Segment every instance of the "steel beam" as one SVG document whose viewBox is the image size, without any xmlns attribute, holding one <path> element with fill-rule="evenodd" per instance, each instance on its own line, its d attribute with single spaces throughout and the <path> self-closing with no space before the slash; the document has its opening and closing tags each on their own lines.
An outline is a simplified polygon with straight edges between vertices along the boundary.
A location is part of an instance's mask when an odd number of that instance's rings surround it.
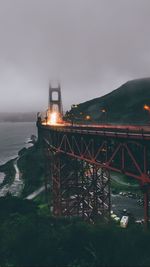
<svg viewBox="0 0 150 267">
<path fill-rule="evenodd" d="M 59 215 L 71 216 L 74 214 L 93 220 L 97 217 L 97 214 L 104 213 L 105 205 L 108 200 L 108 209 L 110 214 L 110 188 L 108 185 L 108 191 L 105 195 L 106 188 L 109 183 L 108 180 L 108 170 L 112 170 L 117 172 L 121 172 L 136 179 L 144 186 L 150 185 L 150 144 L 148 139 L 150 135 L 148 131 L 145 136 L 142 132 L 127 133 L 125 137 L 123 132 L 118 133 L 111 136 L 105 131 L 102 136 L 101 130 L 96 129 L 96 131 L 78 129 L 74 127 L 68 129 L 65 127 L 50 127 L 42 126 L 40 122 L 38 125 L 39 140 L 45 140 L 48 150 L 50 147 L 57 156 L 52 162 L 52 178 L 53 186 L 54 208 L 54 214 Z M 61 165 L 60 155 L 69 159 L 70 157 L 70 162 L 75 162 L 79 166 L 77 171 L 72 165 L 73 176 L 69 177 L 70 173 L 66 171 L 66 167 L 61 168 L 65 162 Z M 148 204 L 148 191 L 144 191 L 144 218 L 146 226 L 149 219 Z M 86 177 L 87 168 L 88 170 L 89 168 L 90 178 Z M 132 140 L 132 134 L 134 134 L 134 138 Z M 74 195 L 70 193 L 75 191 Z M 67 188 L 71 188 L 70 192 Z M 64 203 L 62 207 L 60 203 Z"/>
</svg>

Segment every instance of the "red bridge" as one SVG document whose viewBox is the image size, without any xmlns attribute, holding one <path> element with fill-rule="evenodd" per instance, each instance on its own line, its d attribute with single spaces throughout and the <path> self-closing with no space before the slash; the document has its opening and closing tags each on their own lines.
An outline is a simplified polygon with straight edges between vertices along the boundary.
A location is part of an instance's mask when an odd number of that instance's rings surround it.
<svg viewBox="0 0 150 267">
<path fill-rule="evenodd" d="M 43 122 L 39 116 L 37 123 L 39 141 L 43 146 L 46 159 L 47 180 L 51 185 L 53 197 L 53 214 L 56 216 L 81 216 L 84 220 L 94 221 L 104 217 L 109 218 L 111 206 L 110 189 L 110 171 L 123 173 L 138 180 L 144 195 L 144 218 L 146 226 L 149 218 L 148 205 L 148 200 L 150 180 L 150 126 L 107 125 L 71 125 L 66 123 L 53 125 L 47 124 L 47 119 Z"/>
</svg>

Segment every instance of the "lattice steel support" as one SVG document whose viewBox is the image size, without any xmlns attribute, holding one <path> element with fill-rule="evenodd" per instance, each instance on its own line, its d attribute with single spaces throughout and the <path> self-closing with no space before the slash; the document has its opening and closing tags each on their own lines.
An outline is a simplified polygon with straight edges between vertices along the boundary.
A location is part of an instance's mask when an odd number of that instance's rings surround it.
<svg viewBox="0 0 150 267">
<path fill-rule="evenodd" d="M 61 166 L 60 159 L 60 155 L 56 153 L 56 155 L 52 157 L 51 161 L 51 165 L 52 183 L 52 196 L 53 208 L 53 212 L 54 216 L 61 216 L 61 193 L 60 176 L 60 172 Z"/>
<path fill-rule="evenodd" d="M 89 221 L 94 222 L 98 219 L 105 217 L 109 218 L 110 212 L 110 177 L 109 172 L 104 169 L 102 169 L 96 165 L 92 165 L 86 162 L 75 159 L 70 158 L 66 156 L 57 153 L 53 156 L 53 160 L 51 162 L 52 181 L 53 203 L 53 212 L 54 216 L 77 216 L 81 217 L 85 220 Z"/>
<path fill-rule="evenodd" d="M 50 158 L 49 151 L 45 146 L 44 151 L 44 164 L 45 162 L 44 167 L 45 170 L 44 175 L 44 181 L 45 191 L 45 195 L 46 201 L 48 204 L 49 206 L 49 196 L 48 192 L 49 193 L 48 191 L 50 184 L 49 185 L 50 181 Z"/>
<path fill-rule="evenodd" d="M 75 158 L 75 160 L 68 157 L 63 157 L 62 161 L 64 162 L 63 167 L 61 171 L 61 182 L 62 202 L 62 212 L 63 216 L 78 216 L 79 214 L 79 201 L 77 201 L 79 197 L 79 190 L 78 185 L 79 185 L 78 181 L 79 179 L 78 170 L 79 164 L 78 166 L 78 162 Z"/>
<path fill-rule="evenodd" d="M 111 204 L 110 199 L 110 172 L 103 168 L 99 168 L 97 165 L 93 165 L 92 180 L 92 184 L 91 188 L 93 192 L 93 200 L 92 198 L 93 206 L 93 210 L 91 216 L 94 222 L 97 218 L 102 217 L 109 218 L 110 214 L 110 208 Z"/>
</svg>

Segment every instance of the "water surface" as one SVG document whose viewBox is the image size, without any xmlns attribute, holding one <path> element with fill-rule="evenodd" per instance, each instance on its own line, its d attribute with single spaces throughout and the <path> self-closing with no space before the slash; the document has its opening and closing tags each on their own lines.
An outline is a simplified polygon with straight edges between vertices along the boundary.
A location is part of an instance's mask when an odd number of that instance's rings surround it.
<svg viewBox="0 0 150 267">
<path fill-rule="evenodd" d="M 9 122 L 1 122 L 0 125 L 0 165 L 11 159 L 16 157 L 18 155 L 18 151 L 23 148 L 26 144 L 26 140 L 33 134 L 37 135 L 36 127 L 36 123 L 34 122 Z"/>
</svg>

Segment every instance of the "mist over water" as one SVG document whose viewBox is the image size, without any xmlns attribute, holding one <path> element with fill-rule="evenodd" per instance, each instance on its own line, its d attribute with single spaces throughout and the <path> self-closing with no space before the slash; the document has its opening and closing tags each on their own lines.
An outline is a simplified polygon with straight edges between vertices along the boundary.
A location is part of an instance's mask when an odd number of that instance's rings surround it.
<svg viewBox="0 0 150 267">
<path fill-rule="evenodd" d="M 25 122 L 13 123 L 7 122 L 9 123 L 4 122 L 6 123 L 0 123 L 0 165 L 11 159 L 16 157 L 18 155 L 18 151 L 24 147 L 27 139 L 30 138 L 31 134 L 37 135 L 36 125 L 35 122 Z"/>
</svg>

